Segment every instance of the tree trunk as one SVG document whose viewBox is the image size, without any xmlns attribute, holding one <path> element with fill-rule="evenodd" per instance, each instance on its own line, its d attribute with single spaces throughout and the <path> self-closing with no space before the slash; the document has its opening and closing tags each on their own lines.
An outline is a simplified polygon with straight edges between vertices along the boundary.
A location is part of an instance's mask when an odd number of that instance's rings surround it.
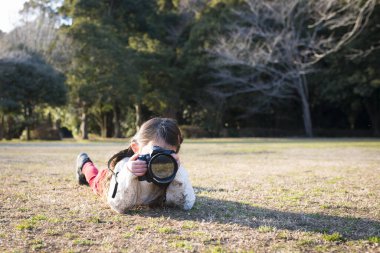
<svg viewBox="0 0 380 253">
<path fill-rule="evenodd" d="M 113 115 L 114 129 L 114 133 L 113 137 L 116 138 L 121 138 L 122 136 L 121 129 L 121 125 L 120 120 L 121 122 L 120 115 L 120 110 L 119 106 L 115 104 L 113 110 Z"/>
<path fill-rule="evenodd" d="M 1 114 L 0 125 L 0 142 L 3 138 L 4 134 L 4 122 L 5 124 L 4 118 L 4 114 Z"/>
<path fill-rule="evenodd" d="M 81 122 L 80 129 L 81 137 L 83 140 L 87 140 L 88 138 L 88 119 L 87 108 L 83 108 L 83 111 L 81 117 Z"/>
<path fill-rule="evenodd" d="M 31 118 L 32 110 L 30 106 L 31 105 L 25 105 L 24 108 L 25 127 L 26 131 L 26 141 L 27 141 L 31 140 L 31 136 L 30 134 L 31 128 Z"/>
<path fill-rule="evenodd" d="M 12 115 L 8 115 L 6 118 L 6 129 L 5 136 L 6 140 L 12 140 L 12 139 L 15 135 L 15 126 L 16 122 L 13 116 Z"/>
<path fill-rule="evenodd" d="M 306 136 L 309 137 L 313 137 L 312 124 L 310 109 L 308 96 L 308 92 L 306 80 L 302 75 L 298 80 L 299 82 L 298 89 L 298 93 L 301 99 L 301 102 L 302 110 L 304 127 Z"/>
<path fill-rule="evenodd" d="M 375 137 L 379 137 L 380 135 L 380 129 L 379 125 L 380 125 L 379 115 L 378 114 L 374 114 L 376 115 L 373 115 L 373 121 L 372 119 L 373 125 L 373 134 Z"/>
<path fill-rule="evenodd" d="M 350 114 L 348 117 L 348 121 L 350 126 L 350 130 L 354 130 L 355 129 L 356 115 Z"/>
<path fill-rule="evenodd" d="M 302 103 L 303 119 L 305 131 L 307 137 L 313 137 L 312 124 L 310 110 L 309 103 L 307 99 L 303 97 L 302 98 Z"/>
<path fill-rule="evenodd" d="M 376 99 L 370 100 L 372 99 L 368 98 L 364 100 L 365 107 L 367 111 L 368 115 L 369 114 L 372 126 L 373 134 L 376 137 L 380 136 L 380 104 L 378 100 Z"/>
<path fill-rule="evenodd" d="M 28 124 L 26 127 L 26 140 L 29 141 L 31 140 L 30 133 L 30 127 Z"/>
<path fill-rule="evenodd" d="M 222 129 L 223 124 L 222 117 L 223 119 L 223 114 L 224 110 L 218 110 L 215 115 L 215 126 L 213 135 L 216 137 L 221 137 L 221 131 Z M 228 137 L 226 136 L 222 136 L 223 137 Z"/>
<path fill-rule="evenodd" d="M 226 98 L 220 96 L 216 96 L 215 98 L 214 96 L 214 113 L 215 113 L 212 121 L 213 121 L 211 132 L 213 136 L 218 137 L 222 136 L 221 135 L 222 129 L 224 125 L 223 120 L 223 115 L 225 114 L 225 110 L 227 101 Z"/>
<path fill-rule="evenodd" d="M 101 116 L 101 122 L 100 126 L 101 130 L 101 136 L 102 138 L 106 138 L 107 136 L 107 113 L 102 113 Z"/>
<path fill-rule="evenodd" d="M 137 131 L 139 130 L 141 125 L 142 125 L 142 113 L 141 104 L 137 103 L 135 104 L 136 118 L 135 124 L 136 128 L 136 132 Z"/>
</svg>

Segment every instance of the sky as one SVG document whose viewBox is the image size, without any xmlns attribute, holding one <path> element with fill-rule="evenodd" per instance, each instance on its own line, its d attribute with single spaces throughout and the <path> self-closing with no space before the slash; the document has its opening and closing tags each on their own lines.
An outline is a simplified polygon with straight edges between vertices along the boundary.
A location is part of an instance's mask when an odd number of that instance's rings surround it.
<svg viewBox="0 0 380 253">
<path fill-rule="evenodd" d="M 4 32 L 8 32 L 14 28 L 16 26 L 17 22 L 21 17 L 18 12 L 23 8 L 23 5 L 26 0 L 0 0 L 0 29 Z"/>
</svg>

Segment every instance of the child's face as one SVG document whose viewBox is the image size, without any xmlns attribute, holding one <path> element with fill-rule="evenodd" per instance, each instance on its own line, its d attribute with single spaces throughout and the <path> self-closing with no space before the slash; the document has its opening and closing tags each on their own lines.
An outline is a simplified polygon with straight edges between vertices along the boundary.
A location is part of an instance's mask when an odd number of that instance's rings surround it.
<svg viewBox="0 0 380 253">
<path fill-rule="evenodd" d="M 147 154 L 151 152 L 153 146 L 158 146 L 164 149 L 176 151 L 178 147 L 170 145 L 165 142 L 166 141 L 160 140 L 156 140 L 154 141 L 150 141 L 147 145 L 141 146 L 139 143 L 139 149 L 138 153 L 141 154 Z"/>
</svg>

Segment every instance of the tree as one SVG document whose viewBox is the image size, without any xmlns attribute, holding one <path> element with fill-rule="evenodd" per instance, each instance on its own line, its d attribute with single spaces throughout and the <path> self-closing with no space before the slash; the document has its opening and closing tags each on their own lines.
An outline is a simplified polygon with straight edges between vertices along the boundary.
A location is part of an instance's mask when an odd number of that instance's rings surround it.
<svg viewBox="0 0 380 253">
<path fill-rule="evenodd" d="M 70 40 L 64 34 L 59 32 L 59 28 L 63 19 L 57 12 L 60 0 L 30 0 L 24 3 L 24 7 L 21 12 L 23 16 L 22 25 L 17 27 L 3 37 L 8 46 L 5 51 L 9 51 L 14 49 L 19 50 L 24 50 L 36 53 L 43 57 L 45 61 L 61 72 L 65 71 L 69 61 L 70 55 Z"/>
<path fill-rule="evenodd" d="M 351 42 L 347 46 L 340 54 L 334 54 L 327 58 L 317 67 L 321 69 L 325 79 L 330 80 L 328 84 L 321 87 L 317 87 L 321 101 L 326 101 L 334 103 L 340 107 L 342 111 L 346 112 L 351 129 L 354 129 L 359 112 L 366 111 L 369 117 L 370 122 L 365 124 L 372 127 L 374 136 L 380 136 L 380 73 L 375 70 L 380 68 L 377 51 L 379 49 L 377 45 L 380 40 L 380 29 L 378 25 L 380 21 L 380 5 L 378 0 L 374 10 L 367 25 L 364 29 L 361 35 Z"/>
<path fill-rule="evenodd" d="M 45 106 L 43 105 L 57 106 L 64 105 L 66 101 L 66 88 L 64 84 L 64 76 L 49 65 L 39 55 L 32 53 L 27 54 L 25 51 L 12 51 L 7 56 L 3 56 L 0 60 L 0 107 L 2 111 L 14 111 L 19 110 L 23 112 L 27 134 L 27 140 L 30 140 L 30 129 L 33 123 L 33 112 L 36 106 Z"/>
<path fill-rule="evenodd" d="M 50 105 L 53 106 L 63 105 L 66 101 L 66 88 L 64 83 L 65 77 L 56 69 L 66 65 L 63 61 L 65 54 L 62 37 L 59 37 L 57 30 L 58 19 L 54 14 L 54 10 L 50 7 L 51 1 L 30 1 L 25 3 L 23 12 L 25 19 L 21 26 L 16 28 L 7 34 L 3 34 L 0 39 L 1 76 L 3 93 L 2 94 L 2 107 L 4 113 L 18 112 L 22 111 L 25 119 L 24 123 L 27 130 L 27 137 L 29 140 L 30 134 L 30 129 L 33 123 L 33 115 L 34 109 L 38 106 Z M 32 13 L 33 19 L 26 17 Z"/>
<path fill-rule="evenodd" d="M 180 97 L 183 111 L 182 116 L 183 123 L 195 125 L 205 129 L 211 136 L 219 136 L 225 112 L 229 105 L 224 97 L 216 93 L 208 92 L 208 85 L 213 81 L 209 74 L 213 70 L 209 64 L 210 58 L 207 52 L 213 44 L 215 37 L 226 32 L 226 24 L 233 22 L 232 18 L 231 11 L 238 6 L 238 1 L 223 1 L 223 4 L 216 4 L 215 1 L 195 1 L 186 9 L 191 10 L 193 18 L 187 28 L 186 34 L 187 36 L 181 51 L 181 55 L 179 58 L 179 62 L 182 69 Z"/>
<path fill-rule="evenodd" d="M 304 126 L 307 137 L 312 135 L 312 125 L 309 101 L 309 94 L 306 75 L 315 70 L 314 65 L 327 56 L 339 50 L 358 35 L 365 25 L 374 7 L 374 1 L 350 1 L 344 2 L 332 0 L 316 1 L 295 0 L 289 1 L 268 1 L 246 0 L 242 6 L 234 11 L 236 20 L 229 28 L 230 32 L 226 35 L 222 34 L 210 52 L 213 58 L 212 65 L 215 70 L 212 76 L 217 80 L 209 86 L 212 93 L 216 93 L 226 98 L 249 93 L 260 93 L 268 98 L 263 103 L 270 103 L 274 99 L 299 99 L 302 107 Z"/>
<path fill-rule="evenodd" d="M 72 59 L 69 70 L 67 72 L 72 104 L 74 104 L 80 109 L 81 121 L 82 138 L 87 139 L 87 120 L 89 114 L 93 115 L 95 120 L 100 127 L 102 136 L 106 138 L 107 132 L 107 115 L 113 111 L 115 127 L 115 136 L 120 137 L 120 120 L 121 111 L 129 102 L 129 95 L 137 81 L 133 58 L 133 51 L 127 48 L 127 38 L 125 38 L 125 33 L 126 23 L 122 22 L 123 14 L 126 10 L 124 5 L 125 1 L 66 1 L 61 9 L 64 14 L 72 18 L 72 25 L 65 27 L 65 32 L 72 40 L 72 46 L 73 50 Z"/>
<path fill-rule="evenodd" d="M 94 95 L 77 99 L 75 101 L 85 100 L 91 114 L 99 125 L 103 134 L 107 115 L 113 112 L 115 124 L 115 135 L 120 136 L 116 132 L 120 124 L 116 124 L 123 107 L 133 106 L 135 110 L 135 123 L 136 129 L 141 125 L 144 117 L 143 111 L 153 114 L 175 117 L 179 109 L 179 93 L 182 77 L 179 62 L 180 51 L 186 37 L 186 30 L 191 17 L 188 16 L 187 7 L 177 1 L 133 1 L 129 0 L 119 1 L 97 1 L 66 1 L 63 7 L 64 12 L 73 18 L 73 23 L 67 29 L 77 50 L 73 59 L 74 66 L 70 72 L 68 80 L 73 95 L 82 94 L 79 87 L 90 86 Z"/>
</svg>

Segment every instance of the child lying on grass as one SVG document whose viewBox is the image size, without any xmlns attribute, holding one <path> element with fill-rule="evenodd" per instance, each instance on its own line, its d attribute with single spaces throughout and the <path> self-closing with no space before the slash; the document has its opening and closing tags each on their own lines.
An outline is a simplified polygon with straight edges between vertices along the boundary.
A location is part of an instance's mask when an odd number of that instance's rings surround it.
<svg viewBox="0 0 380 253">
<path fill-rule="evenodd" d="M 195 201 L 195 195 L 186 170 L 180 164 L 180 160 L 178 154 L 183 139 L 181 133 L 177 124 L 174 120 L 166 118 L 154 118 L 144 123 L 136 134 L 132 139 L 130 145 L 127 149 L 121 151 L 113 156 L 108 163 L 109 168 L 99 171 L 86 153 L 79 154 L 77 158 L 76 171 L 78 183 L 82 185 L 89 185 L 94 192 L 99 195 L 103 195 L 112 209 L 120 213 L 124 213 L 128 210 L 137 206 L 146 205 L 163 205 L 176 206 L 186 210 L 191 209 Z M 167 176 L 166 171 L 171 171 Z"/>
</svg>

